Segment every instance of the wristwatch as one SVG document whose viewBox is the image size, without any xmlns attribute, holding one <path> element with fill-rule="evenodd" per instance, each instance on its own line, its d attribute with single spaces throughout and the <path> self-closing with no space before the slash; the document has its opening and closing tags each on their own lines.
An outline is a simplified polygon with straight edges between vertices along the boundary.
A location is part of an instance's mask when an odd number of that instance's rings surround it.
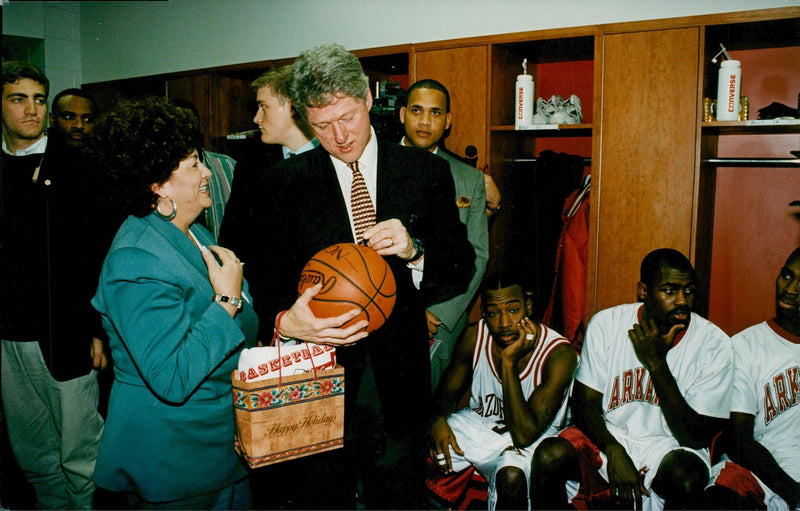
<svg viewBox="0 0 800 511">
<path fill-rule="evenodd" d="M 493 208 L 488 205 L 488 203 L 487 201 L 486 208 L 486 209 L 494 213 L 495 213 L 499 212 L 502 208 L 502 201 L 498 202 L 497 206 Z"/>
<path fill-rule="evenodd" d="M 240 298 L 227 296 L 228 295 L 215 294 L 213 300 L 214 301 L 220 303 L 228 303 L 232 305 L 238 309 L 238 310 L 242 310 L 243 306 L 243 302 Z"/>
<path fill-rule="evenodd" d="M 409 260 L 410 263 L 414 263 L 423 257 L 425 252 L 423 244 L 420 240 L 416 238 L 412 238 L 412 243 L 415 250 L 415 254 L 412 259 Z"/>
</svg>

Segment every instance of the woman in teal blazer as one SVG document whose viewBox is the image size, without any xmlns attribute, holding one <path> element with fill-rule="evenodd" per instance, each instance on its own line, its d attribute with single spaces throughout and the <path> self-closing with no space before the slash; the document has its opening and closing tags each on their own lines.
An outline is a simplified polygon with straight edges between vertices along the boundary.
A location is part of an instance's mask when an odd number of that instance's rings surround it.
<svg viewBox="0 0 800 511">
<path fill-rule="evenodd" d="M 193 222 L 212 202 L 209 192 L 210 171 L 199 161 L 197 149 L 202 139 L 198 124 L 189 114 L 160 100 L 147 100 L 122 106 L 95 126 L 93 148 L 97 162 L 113 177 L 111 188 L 118 193 L 114 203 L 130 214 L 119 229 L 105 260 L 93 305 L 100 313 L 109 339 L 115 370 L 106 423 L 95 471 L 97 486 L 113 491 L 132 492 L 141 507 L 169 509 L 237 509 L 249 506 L 247 472 L 234 451 L 234 425 L 230 380 L 242 348 L 254 345 L 258 322 L 250 302 L 242 264 L 230 250 L 214 246 L 211 233 Z"/>
</svg>

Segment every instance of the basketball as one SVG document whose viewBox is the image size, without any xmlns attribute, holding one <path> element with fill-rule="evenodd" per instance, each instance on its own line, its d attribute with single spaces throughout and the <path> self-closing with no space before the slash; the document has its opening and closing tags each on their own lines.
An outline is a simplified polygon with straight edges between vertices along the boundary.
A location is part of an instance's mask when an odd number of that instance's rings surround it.
<svg viewBox="0 0 800 511">
<path fill-rule="evenodd" d="M 343 326 L 348 326 L 363 319 L 368 319 L 367 332 L 373 332 L 383 325 L 392 312 L 396 298 L 396 283 L 391 269 L 382 256 L 370 248 L 352 243 L 342 243 L 332 245 L 317 253 L 308 261 L 302 271 L 297 292 L 301 294 L 310 287 L 322 282 L 322 288 L 308 305 L 316 317 L 333 317 L 344 313 L 355 308 L 360 308 L 362 313 Z"/>
</svg>

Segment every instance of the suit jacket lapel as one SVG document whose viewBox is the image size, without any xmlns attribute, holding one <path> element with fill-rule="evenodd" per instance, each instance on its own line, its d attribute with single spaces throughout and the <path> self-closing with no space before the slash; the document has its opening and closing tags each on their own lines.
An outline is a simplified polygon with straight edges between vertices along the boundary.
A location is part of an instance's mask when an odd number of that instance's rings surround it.
<svg viewBox="0 0 800 511">
<path fill-rule="evenodd" d="M 332 239 L 353 241 L 353 235 L 350 226 L 350 221 L 345 200 L 340 186 L 337 175 L 329 154 L 319 145 L 313 152 L 314 160 L 309 167 L 313 173 L 317 169 L 324 169 L 322 175 L 310 176 L 309 182 L 319 184 L 318 196 L 320 204 L 327 204 L 331 206 L 331 211 L 319 211 L 318 214 L 329 216 L 330 220 Z"/>
<path fill-rule="evenodd" d="M 154 230 L 158 232 L 163 238 L 173 249 L 174 257 L 181 260 L 197 272 L 192 278 L 197 281 L 200 285 L 210 286 L 208 270 L 199 249 L 188 236 L 184 235 L 178 228 L 171 223 L 161 220 L 152 214 L 143 218 Z M 206 245 L 214 244 L 212 240 L 207 238 L 199 229 L 193 230 L 200 242 Z"/>
<path fill-rule="evenodd" d="M 393 170 L 394 160 L 385 149 L 387 146 L 379 141 L 376 181 L 376 216 L 377 222 L 391 218 L 391 208 L 392 200 L 391 191 L 393 187 L 392 182 L 394 174 Z"/>
</svg>

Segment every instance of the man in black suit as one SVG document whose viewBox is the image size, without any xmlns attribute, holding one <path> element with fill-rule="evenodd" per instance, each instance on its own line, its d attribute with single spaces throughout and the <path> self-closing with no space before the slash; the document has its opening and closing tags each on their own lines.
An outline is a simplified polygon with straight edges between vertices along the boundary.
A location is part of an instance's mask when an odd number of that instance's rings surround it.
<svg viewBox="0 0 800 511">
<path fill-rule="evenodd" d="M 357 58 L 339 45 L 325 45 L 303 52 L 293 66 L 290 92 L 293 105 L 312 127 L 321 147 L 277 164 L 269 174 L 280 194 L 273 194 L 269 232 L 252 232 L 271 247 L 267 260 L 257 262 L 270 274 L 263 309 L 272 312 L 260 318 L 262 323 L 273 324 L 281 310 L 289 309 L 280 319 L 279 334 L 284 337 L 337 346 L 337 361 L 346 368 L 345 449 L 314 456 L 306 470 L 317 470 L 296 483 L 321 500 L 291 503 L 294 507 L 355 508 L 357 485 L 360 478 L 359 501 L 368 508 L 425 508 L 425 449 L 430 379 L 426 307 L 464 292 L 472 271 L 474 253 L 453 201 L 454 186 L 447 162 L 425 151 L 377 140 L 368 118 L 372 100 L 369 84 Z M 387 259 L 397 281 L 397 299 L 394 311 L 382 328 L 366 336 L 364 320 L 346 329 L 340 326 L 361 312 L 355 310 L 334 318 L 315 318 L 306 305 L 320 285 L 297 297 L 297 282 L 303 266 L 312 255 L 333 243 L 361 241 Z M 351 189 L 358 178 L 352 168 L 354 161 L 366 184 L 376 223 L 362 232 L 352 216 Z"/>
<path fill-rule="evenodd" d="M 271 246 L 253 233 L 262 231 L 263 223 L 269 220 L 268 210 L 272 202 L 264 199 L 263 191 L 278 192 L 268 184 L 267 171 L 279 161 L 315 148 L 318 144 L 308 124 L 298 116 L 289 99 L 290 66 L 283 66 L 268 71 L 249 84 L 256 93 L 257 110 L 252 122 L 258 125 L 260 138 L 246 141 L 245 149 L 235 166 L 231 192 L 220 227 L 219 244 L 236 252 L 242 261 L 250 263 L 245 274 L 250 284 L 256 312 L 261 316 L 263 268 L 259 263 L 265 251 L 272 250 Z M 259 327 L 259 341 L 268 342 L 272 335 L 272 325 L 267 322 Z"/>
</svg>

